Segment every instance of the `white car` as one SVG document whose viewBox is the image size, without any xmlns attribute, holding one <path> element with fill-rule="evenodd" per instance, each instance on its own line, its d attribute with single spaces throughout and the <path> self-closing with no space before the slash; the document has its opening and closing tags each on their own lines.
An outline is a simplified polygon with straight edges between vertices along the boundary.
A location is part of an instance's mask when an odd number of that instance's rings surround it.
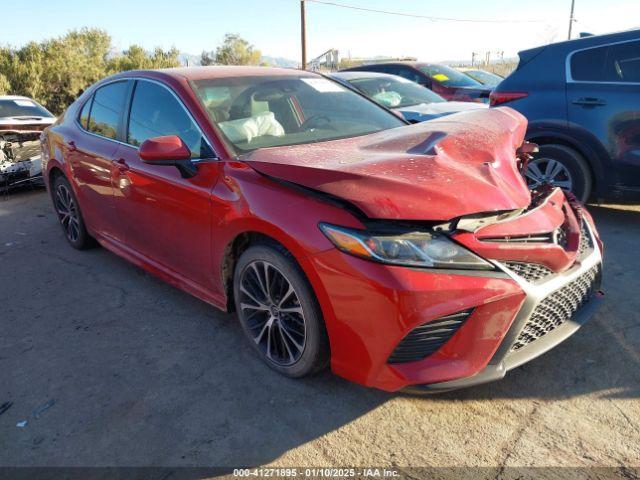
<svg viewBox="0 0 640 480">
<path fill-rule="evenodd" d="M 42 172 L 40 146 L 39 138 L 42 131 L 56 121 L 56 117 L 44 107 L 30 98 L 19 96 L 0 96 L 0 191 L 18 183 L 34 181 L 40 178 Z"/>
</svg>

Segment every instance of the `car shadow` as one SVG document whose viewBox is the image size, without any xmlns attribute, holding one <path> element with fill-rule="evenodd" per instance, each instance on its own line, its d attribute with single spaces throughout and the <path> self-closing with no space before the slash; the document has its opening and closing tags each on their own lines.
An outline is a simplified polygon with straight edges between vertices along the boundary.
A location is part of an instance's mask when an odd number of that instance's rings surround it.
<svg viewBox="0 0 640 480">
<path fill-rule="evenodd" d="M 326 372 L 300 381 L 285 378 L 265 366 L 248 344 L 233 315 L 217 312 L 210 306 L 166 284 L 101 248 L 81 253 L 67 247 L 46 198 L 30 195 L 20 215 L 5 206 L 3 221 L 7 234 L 20 228 L 20 243 L 0 250 L 3 266 L 12 276 L 5 289 L 10 317 L 5 323 L 0 350 L 0 401 L 13 400 L 14 406 L 0 417 L 5 446 L 0 453 L 0 465 L 171 465 L 228 467 L 265 465 L 286 453 L 343 427 L 400 396 L 355 385 Z M 635 293 L 639 260 L 630 244 L 640 237 L 639 213 L 593 208 L 608 249 L 605 286 L 608 301 L 596 317 L 568 341 L 534 361 L 509 373 L 501 382 L 434 396 L 418 397 L 417 402 L 511 398 L 558 399 L 595 392 L 610 398 L 637 398 L 639 393 L 640 296 Z M 322 443 L 314 446 L 315 464 L 327 464 Z M 38 418 L 32 413 L 52 399 L 56 403 Z M 14 427 L 20 419 L 30 422 L 24 430 Z"/>
</svg>

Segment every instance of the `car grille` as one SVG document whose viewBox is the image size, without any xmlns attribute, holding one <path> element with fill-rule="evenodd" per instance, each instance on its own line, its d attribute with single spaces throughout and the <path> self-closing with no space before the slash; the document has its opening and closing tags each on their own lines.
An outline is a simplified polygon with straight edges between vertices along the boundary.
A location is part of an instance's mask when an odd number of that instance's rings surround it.
<svg viewBox="0 0 640 480">
<path fill-rule="evenodd" d="M 544 265 L 533 263 L 509 262 L 505 262 L 505 265 L 512 271 L 526 280 L 532 282 L 541 280 L 549 276 L 554 274 L 554 272 Z"/>
<path fill-rule="evenodd" d="M 589 300 L 599 282 L 600 272 L 599 265 L 588 270 L 572 282 L 551 294 L 539 303 L 512 346 L 511 351 L 516 351 L 524 347 L 547 334 L 571 319 L 576 312 Z"/>
<path fill-rule="evenodd" d="M 473 309 L 442 317 L 426 323 L 412 330 L 398 345 L 388 360 L 388 363 L 404 363 L 422 360 L 433 353 L 445 344 L 458 330 L 471 314 Z"/>
<path fill-rule="evenodd" d="M 484 242 L 501 243 L 554 243 L 554 238 L 553 233 L 543 233 L 543 234 L 516 236 L 492 237 L 483 238 L 480 240 Z"/>
<path fill-rule="evenodd" d="M 542 264 L 507 261 L 504 265 L 514 273 L 530 282 L 534 282 L 542 280 L 554 274 L 552 270 Z M 582 221 L 578 251 L 578 258 L 582 258 L 593 249 L 593 241 L 585 222 L 586 221 Z M 557 238 L 558 244 L 566 246 L 566 234 L 564 228 L 557 229 Z"/>
<path fill-rule="evenodd" d="M 586 228 L 586 223 L 583 219 L 581 226 L 581 232 L 579 245 L 578 250 L 578 256 L 581 257 L 589 251 L 593 249 L 593 241 L 587 227 Z"/>
</svg>

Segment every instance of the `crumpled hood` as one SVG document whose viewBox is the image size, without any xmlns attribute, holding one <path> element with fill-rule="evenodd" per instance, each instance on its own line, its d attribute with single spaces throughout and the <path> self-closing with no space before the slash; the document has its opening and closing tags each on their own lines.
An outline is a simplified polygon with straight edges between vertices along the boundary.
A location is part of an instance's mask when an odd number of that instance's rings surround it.
<svg viewBox="0 0 640 480">
<path fill-rule="evenodd" d="M 242 160 L 263 174 L 297 184 L 341 198 L 355 205 L 370 218 L 406 220 L 446 220 L 475 213 L 519 209 L 530 205 L 530 193 L 516 166 L 515 151 L 522 143 L 526 129 L 526 120 L 522 115 L 507 107 L 464 112 L 426 122 L 353 138 L 304 145 L 258 149 L 243 156 Z"/>
<path fill-rule="evenodd" d="M 408 121 L 423 121 L 459 112 L 489 108 L 489 105 L 483 103 L 463 102 L 452 101 L 448 102 L 427 103 L 397 108 L 393 110 L 400 112 Z"/>
</svg>

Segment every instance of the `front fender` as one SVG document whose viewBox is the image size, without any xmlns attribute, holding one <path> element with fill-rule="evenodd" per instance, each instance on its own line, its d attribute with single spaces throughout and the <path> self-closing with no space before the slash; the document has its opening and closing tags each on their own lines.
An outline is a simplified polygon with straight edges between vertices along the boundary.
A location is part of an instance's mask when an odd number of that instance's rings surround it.
<svg viewBox="0 0 640 480">
<path fill-rule="evenodd" d="M 361 222 L 351 213 L 334 205 L 274 181 L 257 172 L 242 162 L 225 162 L 222 168 L 221 181 L 217 183 L 212 192 L 213 265 L 216 276 L 214 288 L 218 291 L 225 293 L 223 278 L 223 265 L 230 246 L 241 234 L 256 233 L 271 238 L 284 246 L 294 257 L 304 272 L 319 296 L 321 287 L 308 256 L 335 248 L 318 227 L 318 223 L 324 221 L 354 228 L 363 228 Z"/>
</svg>

